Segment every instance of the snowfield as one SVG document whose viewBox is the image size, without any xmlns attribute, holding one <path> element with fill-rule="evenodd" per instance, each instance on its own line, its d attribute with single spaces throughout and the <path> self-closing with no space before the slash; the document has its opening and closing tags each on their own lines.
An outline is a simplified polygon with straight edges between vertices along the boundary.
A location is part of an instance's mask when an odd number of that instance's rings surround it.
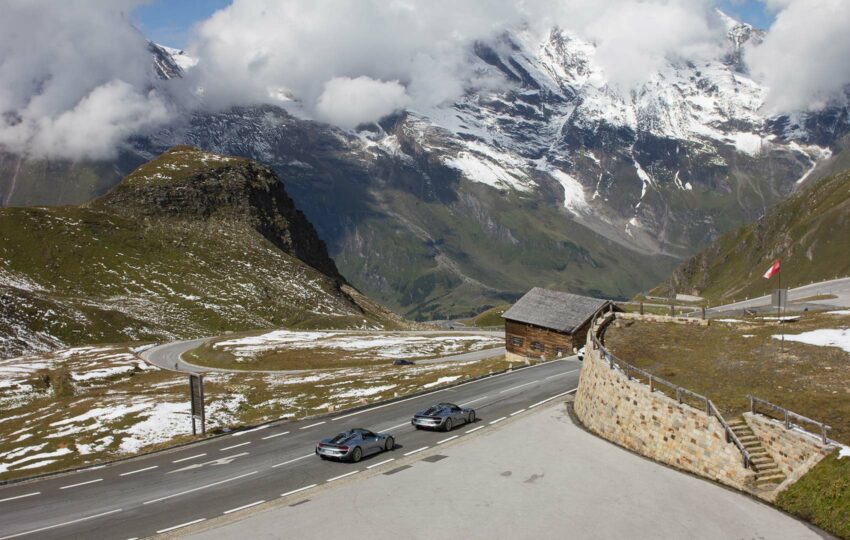
<svg viewBox="0 0 850 540">
<path fill-rule="evenodd" d="M 502 337 L 484 334 L 419 335 L 406 333 L 367 333 L 277 330 L 265 334 L 217 342 L 212 347 L 232 354 L 238 359 L 250 359 L 272 351 L 316 349 L 333 349 L 355 357 L 386 359 L 406 359 L 431 358 L 436 356 L 475 351 L 502 345 L 504 341 Z"/>
<path fill-rule="evenodd" d="M 784 339 L 788 341 L 793 341 L 813 345 L 820 346 L 839 347 L 850 354 L 850 328 L 844 329 L 820 329 L 798 334 L 785 334 Z M 775 339 L 782 339 L 782 334 L 771 336 Z"/>
</svg>

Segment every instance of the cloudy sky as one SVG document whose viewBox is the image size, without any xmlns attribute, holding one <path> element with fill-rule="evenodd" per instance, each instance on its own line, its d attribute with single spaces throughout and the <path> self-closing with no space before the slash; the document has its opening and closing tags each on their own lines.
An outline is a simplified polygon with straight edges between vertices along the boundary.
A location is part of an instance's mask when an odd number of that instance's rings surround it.
<svg viewBox="0 0 850 540">
<path fill-rule="evenodd" d="M 225 108 L 232 105 L 266 102 L 282 95 L 297 97 L 309 115 L 345 128 L 375 120 L 398 109 L 428 107 L 456 99 L 466 89 L 505 84 L 469 69 L 470 46 L 476 41 L 491 39 L 507 28 L 523 28 L 542 37 L 555 25 L 596 44 L 595 62 L 602 68 L 610 85 L 624 91 L 638 87 L 656 69 L 671 59 L 702 60 L 722 54 L 724 27 L 715 7 L 768 30 L 763 45 L 749 51 L 745 60 L 752 75 L 769 89 L 764 109 L 771 114 L 820 109 L 842 93 L 850 82 L 850 34 L 846 27 L 850 14 L 849 0 L 477 0 L 463 3 L 451 0 L 200 0 L 194 2 L 127 0 L 4 0 L 0 29 L 0 149 L 42 157 L 73 159 L 106 159 L 112 157 L 118 144 L 131 135 L 157 129 L 184 107 Z M 146 39 L 186 49 L 200 61 L 183 81 L 159 81 L 152 73 Z"/>
</svg>

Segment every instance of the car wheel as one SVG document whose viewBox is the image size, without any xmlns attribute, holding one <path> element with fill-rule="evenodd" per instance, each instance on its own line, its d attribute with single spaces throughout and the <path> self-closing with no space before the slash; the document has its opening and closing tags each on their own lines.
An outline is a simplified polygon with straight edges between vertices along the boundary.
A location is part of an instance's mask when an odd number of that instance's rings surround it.
<svg viewBox="0 0 850 540">
<path fill-rule="evenodd" d="M 360 461 L 362 457 L 362 451 L 360 447 L 359 446 L 354 448 L 354 450 L 352 454 L 352 461 L 356 463 Z"/>
<path fill-rule="evenodd" d="M 386 439 L 385 446 L 385 450 L 388 451 L 393 450 L 395 446 L 395 442 L 393 438 L 394 437 L 389 437 Z"/>
<path fill-rule="evenodd" d="M 471 411 L 469 414 L 467 421 L 469 424 L 474 423 L 476 419 L 476 415 L 474 411 Z"/>
<path fill-rule="evenodd" d="M 450 418 L 446 420 L 445 427 L 445 431 L 451 431 L 453 427 L 453 423 L 451 418 Z"/>
</svg>

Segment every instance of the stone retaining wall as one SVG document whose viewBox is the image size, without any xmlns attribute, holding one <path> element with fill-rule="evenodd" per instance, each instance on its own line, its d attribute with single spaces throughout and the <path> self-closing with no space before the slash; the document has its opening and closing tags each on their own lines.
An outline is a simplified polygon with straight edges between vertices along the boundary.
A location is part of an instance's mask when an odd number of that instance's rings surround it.
<svg viewBox="0 0 850 540">
<path fill-rule="evenodd" d="M 820 460 L 811 458 L 815 456 L 825 457 L 834 448 L 830 445 L 824 445 L 815 435 L 790 429 L 786 429 L 783 422 L 762 415 L 746 412 L 744 416 L 745 420 L 768 453 L 787 477 L 794 475 L 798 478 Z"/>
<path fill-rule="evenodd" d="M 659 392 L 650 392 L 649 387 L 636 380 L 630 380 L 617 368 L 611 369 L 598 350 L 593 350 L 589 340 L 574 405 L 577 415 L 588 429 L 607 439 L 655 460 L 717 481 L 739 489 L 749 490 L 755 481 L 755 472 L 743 467 L 741 454 L 733 444 L 726 442 L 724 429 L 716 418 L 685 404 L 681 404 Z"/>
</svg>

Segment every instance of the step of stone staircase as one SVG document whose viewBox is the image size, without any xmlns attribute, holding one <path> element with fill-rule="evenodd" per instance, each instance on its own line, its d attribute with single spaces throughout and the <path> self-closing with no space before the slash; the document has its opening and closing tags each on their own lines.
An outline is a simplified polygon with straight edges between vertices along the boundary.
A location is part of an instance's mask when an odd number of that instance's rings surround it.
<svg viewBox="0 0 850 540">
<path fill-rule="evenodd" d="M 773 484 L 779 484 L 786 479 L 785 474 L 776 474 L 768 476 L 762 477 L 757 477 L 755 484 L 757 486 L 763 486 Z"/>
</svg>

